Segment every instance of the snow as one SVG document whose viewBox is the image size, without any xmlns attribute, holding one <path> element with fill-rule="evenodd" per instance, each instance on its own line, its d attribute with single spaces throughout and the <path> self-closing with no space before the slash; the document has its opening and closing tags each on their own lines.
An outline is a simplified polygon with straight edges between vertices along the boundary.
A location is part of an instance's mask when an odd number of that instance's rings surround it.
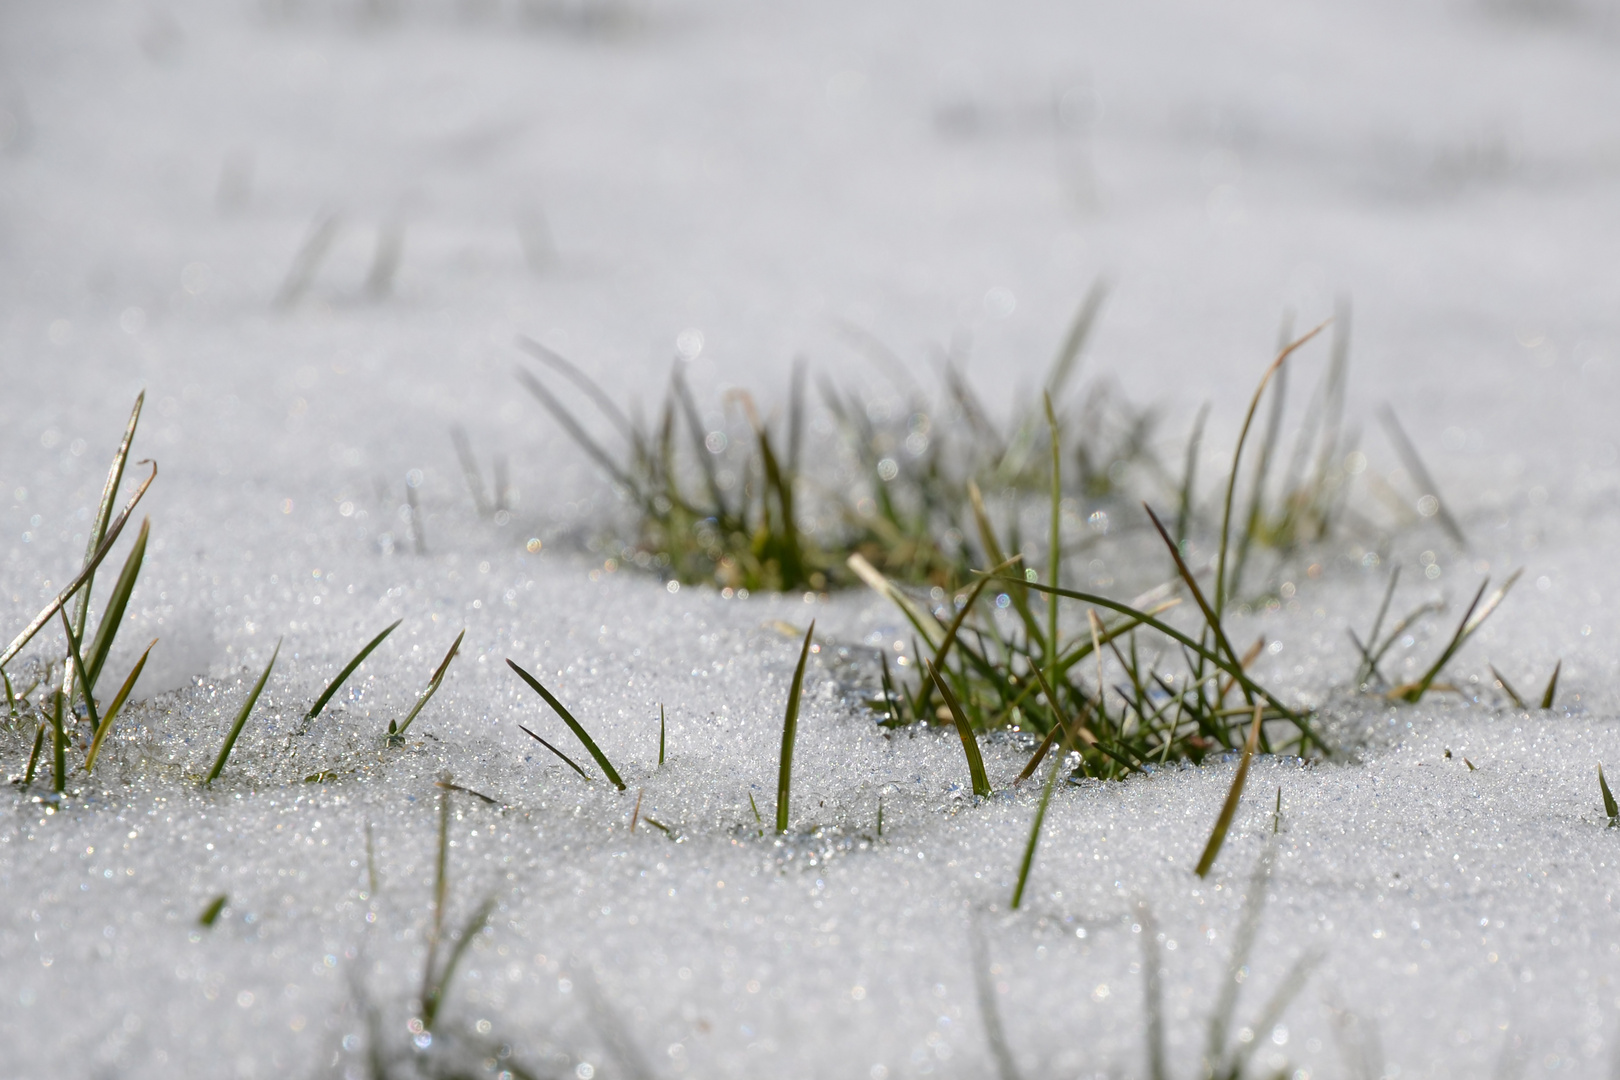
<svg viewBox="0 0 1620 1080">
<path fill-rule="evenodd" d="M 1253 1032 L 1256 1065 L 1311 1076 L 1609 1075 L 1620 1051 L 1620 834 L 1604 829 L 1594 767 L 1620 761 L 1614 440 L 1620 87 L 1616 15 L 1598 2 L 1074 5 L 613 3 L 16 3 L 0 10 L 0 485 L 0 611 L 20 628 L 73 572 L 110 451 L 136 391 L 149 394 L 135 455 L 159 459 L 148 561 L 109 669 L 121 675 L 154 636 L 153 661 L 98 766 L 59 807 L 13 787 L 0 817 L 0 1030 L 7 1076 L 368 1075 L 368 1012 L 397 1076 L 469 1057 L 572 1076 L 993 1076 L 974 971 L 983 971 L 1023 1076 L 1144 1076 L 1144 929 L 1159 947 L 1172 1074 L 1194 1076 L 1257 859 L 1274 866 L 1235 1022 L 1248 1025 L 1301 956 L 1317 965 L 1276 1028 Z M 997 407 L 1036 382 L 1079 297 L 1099 273 L 1116 284 L 1086 366 L 1163 408 L 1177 438 L 1203 400 L 1214 402 L 1204 476 L 1218 475 L 1285 306 L 1307 327 L 1354 298 L 1351 400 L 1373 473 L 1398 466 L 1372 417 L 1393 402 L 1472 540 L 1464 553 L 1427 527 L 1399 534 L 1376 568 L 1340 544 L 1278 609 L 1236 617 L 1233 638 L 1277 640 L 1257 676 L 1322 709 L 1345 751 L 1320 764 L 1262 758 L 1212 877 L 1191 874 L 1236 762 L 1063 788 L 1054 796 L 1024 909 L 1006 910 L 1038 790 L 1005 790 L 1027 752 L 1014 738 L 984 740 L 996 797 L 973 806 L 954 734 L 880 730 L 854 702 L 871 653 L 904 637 L 896 612 L 869 593 L 734 599 L 600 564 L 579 543 L 617 512 L 597 473 L 510 378 L 519 331 L 558 347 L 625 397 L 657 398 L 679 333 L 702 332 L 692 378 L 705 403 L 737 385 L 779 402 L 793 356 L 888 394 L 838 328 L 870 329 L 925 377 L 948 348 Z M 1431 656 L 1481 575 L 1527 574 L 1454 667 L 1469 694 L 1398 707 L 1351 693 L 1348 627 L 1365 632 L 1391 563 L 1407 568 L 1399 605 L 1445 595 L 1453 611 L 1415 635 L 1406 669 Z M 448 924 L 498 904 L 457 973 L 432 1047 L 413 1050 L 411 1020 L 431 923 L 440 777 L 498 802 L 455 794 Z M 794 834 L 760 837 L 747 796 L 772 818 L 781 716 L 798 644 L 773 624 L 819 627 L 795 758 Z M 574 753 L 565 728 L 505 667 L 507 656 L 536 673 L 590 728 L 631 789 L 584 783 L 518 729 L 520 722 Z M 475 516 L 446 433 L 463 423 L 483 464 L 509 456 L 517 503 L 502 525 Z M 278 638 L 281 658 L 222 779 L 207 791 L 195 783 Z M 271 304 L 312 222 L 340 215 L 332 255 L 295 305 Z M 309 702 L 357 648 L 395 618 L 405 621 L 303 735 L 293 735 Z M 402 749 L 379 746 L 464 625 L 463 651 Z M 1536 690 L 1561 658 L 1560 704 L 1551 714 L 1507 707 L 1485 664 Z M 375 243 L 397 220 L 406 240 L 390 296 L 365 295 Z M 409 476 L 423 507 L 426 554 L 415 554 L 399 513 Z M 33 726 L 0 734 L 6 773 L 21 773 Z M 668 710 L 669 759 L 657 767 L 658 705 Z M 220 893 L 228 904 L 210 929 L 196 917 Z"/>
</svg>

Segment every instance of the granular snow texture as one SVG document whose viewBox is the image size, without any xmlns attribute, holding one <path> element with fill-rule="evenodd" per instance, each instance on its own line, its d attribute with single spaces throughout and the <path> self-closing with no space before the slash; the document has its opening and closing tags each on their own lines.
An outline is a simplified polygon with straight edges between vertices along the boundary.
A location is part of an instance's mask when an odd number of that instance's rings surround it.
<svg viewBox="0 0 1620 1080">
<path fill-rule="evenodd" d="M 1174 1076 L 1198 1076 L 1222 986 L 1240 987 L 1228 1044 L 1249 1053 L 1253 1074 L 1316 1077 L 1612 1076 L 1620 1064 L 1620 831 L 1606 829 L 1595 766 L 1620 763 L 1615 407 L 1620 299 L 1620 17 L 1597 0 L 1358 4 L 752 4 L 600 0 L 13 2 L 0 11 L 0 603 L 8 639 L 73 575 L 116 435 L 138 390 L 148 395 L 134 456 L 158 459 L 148 558 L 109 669 L 120 679 L 151 638 L 160 643 L 93 776 L 76 773 L 63 800 L 8 785 L 0 827 L 0 1069 L 4 1077 L 342 1076 L 815 1077 L 1149 1076 L 1146 1030 L 1157 1011 Z M 588 544 L 622 513 L 606 482 L 511 378 L 518 332 L 562 350 L 624 399 L 657 400 L 678 338 L 715 425 L 728 386 L 780 402 L 793 356 L 900 407 L 848 328 L 885 340 L 922 381 L 949 354 L 999 410 L 1039 380 L 1077 300 L 1098 274 L 1115 283 L 1084 370 L 1164 408 L 1167 461 L 1201 402 L 1214 403 L 1201 474 L 1218 479 L 1284 308 L 1305 328 L 1354 299 L 1350 413 L 1365 429 L 1364 505 L 1403 481 L 1374 409 L 1393 403 L 1471 541 L 1460 549 L 1429 522 L 1406 526 L 1380 551 L 1354 534 L 1287 564 L 1277 602 L 1232 617 L 1233 640 L 1269 640 L 1255 676 L 1313 707 L 1341 751 L 1321 762 L 1262 757 L 1212 876 L 1191 873 L 1237 767 L 1231 758 L 1055 792 L 1023 909 L 1007 910 L 1039 789 L 1009 787 L 1030 748 L 1017 734 L 983 739 L 995 797 L 975 803 L 954 732 L 882 729 L 862 703 L 884 649 L 907 680 L 917 669 L 899 613 L 869 593 L 731 599 L 594 557 Z M 1414 675 L 1438 650 L 1482 576 L 1526 575 L 1447 673 L 1460 690 L 1409 707 L 1352 692 L 1356 653 L 1393 564 L 1406 568 L 1397 608 L 1444 597 L 1451 607 L 1398 643 L 1387 670 Z M 450 798 L 446 935 L 490 902 L 429 1032 L 419 1022 L 444 796 Z M 802 629 L 818 623 L 794 765 L 793 830 L 772 836 L 781 717 Z M 447 432 L 464 425 L 483 469 L 510 460 L 513 507 L 494 522 L 476 515 Z M 558 693 L 624 775 L 622 794 L 504 662 L 510 656 Z M 227 726 L 279 640 L 279 661 L 223 776 L 201 787 Z M 461 656 L 400 747 L 384 743 L 463 626 Z M 358 647 L 396 618 L 404 622 L 311 723 L 308 705 Z M 1487 662 L 1535 692 L 1562 660 L 1557 708 L 1518 710 L 1494 687 Z M 1154 552 L 1101 549 L 1083 583 L 1119 591 Z M 19 781 L 36 733 L 32 720 L 0 728 L 4 772 Z M 1265 899 L 1240 984 L 1227 971 L 1252 897 Z M 305 282 L 288 268 L 327 220 L 331 249 Z M 63 646 L 48 630 L 10 670 L 18 682 Z M 517 725 L 562 747 L 596 778 L 586 783 Z M 1267 1003 L 1294 970 L 1305 980 L 1280 1014 Z"/>
</svg>

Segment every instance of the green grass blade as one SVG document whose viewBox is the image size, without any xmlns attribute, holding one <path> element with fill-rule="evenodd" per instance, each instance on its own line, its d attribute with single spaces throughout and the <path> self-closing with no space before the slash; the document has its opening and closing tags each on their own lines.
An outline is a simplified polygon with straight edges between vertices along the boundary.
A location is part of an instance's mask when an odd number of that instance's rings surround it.
<svg viewBox="0 0 1620 1080">
<path fill-rule="evenodd" d="M 815 625 L 813 620 L 806 633 L 791 684 L 785 710 L 779 761 L 778 796 L 776 810 L 776 830 L 778 834 L 786 833 L 789 821 L 793 753 L 805 670 L 810 649 Z"/>
<path fill-rule="evenodd" d="M 1067 334 L 1054 360 L 1045 385 L 1046 392 L 1051 396 L 1060 396 L 1077 367 L 1078 361 L 1091 334 L 1108 291 L 1108 282 L 1100 278 L 1091 286 L 1078 309 Z"/>
<path fill-rule="evenodd" d="M 450 435 L 470 494 L 474 502 L 476 512 L 481 517 L 489 517 L 493 512 L 484 488 L 482 479 L 465 430 L 458 424 L 450 427 Z"/>
<path fill-rule="evenodd" d="M 87 563 L 59 594 L 20 632 L 0 655 L 0 669 L 10 662 L 91 577 L 112 547 L 131 513 L 157 475 L 157 464 L 151 461 L 152 471 L 126 503 L 119 515 L 108 528 L 106 536 Z"/>
<path fill-rule="evenodd" d="M 84 681 L 87 688 L 93 688 L 104 665 L 124 616 L 143 561 L 151 524 L 147 517 L 143 522 L 136 539 L 121 571 L 90 646 L 86 659 L 88 664 Z M 82 636 L 82 625 L 76 632 Z"/>
<path fill-rule="evenodd" d="M 505 661 L 519 677 L 541 696 L 545 701 L 565 722 L 591 755 L 608 779 L 622 792 L 626 786 L 610 762 L 584 728 L 557 698 L 550 693 L 539 681 L 509 658 Z"/>
<path fill-rule="evenodd" d="M 637 441 L 635 426 L 608 394 L 580 368 L 556 352 L 531 338 L 519 335 L 516 339 L 516 346 L 560 374 L 585 394 L 626 440 L 633 443 Z"/>
<path fill-rule="evenodd" d="M 1179 549 L 1149 505 L 1143 503 L 1152 523 L 1167 546 L 1178 572 L 1190 590 L 1217 642 L 1226 653 L 1235 667 L 1241 670 L 1244 665 L 1242 658 L 1238 655 L 1225 634 L 1217 607 L 1212 609 L 1198 585 L 1194 576 L 1186 564 Z M 1252 702 L 1252 696 L 1245 687 L 1245 697 Z"/>
<path fill-rule="evenodd" d="M 207 928 L 212 927 L 225 907 L 228 901 L 228 894 L 222 893 L 215 897 L 207 904 L 199 915 L 197 921 L 198 925 Z"/>
<path fill-rule="evenodd" d="M 1620 808 L 1606 780 L 1601 764 L 1598 764 L 1598 775 L 1605 812 L 1609 820 L 1609 828 L 1620 828 Z"/>
<path fill-rule="evenodd" d="M 1211 406 L 1206 402 L 1197 413 L 1188 440 L 1182 482 L 1179 490 L 1177 522 L 1175 535 L 1178 548 L 1186 541 L 1192 521 L 1196 486 L 1196 467 L 1205 427 Z"/>
<path fill-rule="evenodd" d="M 86 546 L 85 559 L 87 567 L 106 537 L 117 495 L 126 468 L 130 450 L 144 403 L 145 390 L 137 395 L 122 439 L 113 459 L 104 488 L 94 524 L 89 533 Z M 76 636 L 83 637 L 89 607 L 94 568 L 89 566 L 90 571 L 74 609 L 72 620 Z"/>
<path fill-rule="evenodd" d="M 1249 405 L 1234 452 L 1223 506 L 1214 595 L 1215 612 L 1223 612 L 1226 596 L 1226 572 L 1232 512 L 1236 496 L 1236 489 L 1243 447 L 1262 397 L 1273 376 L 1292 354 L 1317 335 L 1330 323 L 1331 318 L 1283 348 L 1264 374 Z"/>
<path fill-rule="evenodd" d="M 1559 675 L 1561 670 L 1561 659 L 1556 664 L 1541 700 L 1540 709 L 1549 710 L 1553 707 Z"/>
<path fill-rule="evenodd" d="M 1390 579 L 1368 637 L 1366 646 L 1362 649 L 1364 665 L 1358 672 L 1355 682 L 1359 685 L 1378 675 L 1376 667 L 1376 658 L 1372 654 L 1372 649 L 1376 647 L 1378 637 L 1398 583 L 1400 574 L 1400 565 L 1396 563 L 1391 572 Z"/>
<path fill-rule="evenodd" d="M 446 960 L 443 968 L 437 975 L 422 1002 L 422 1021 L 424 1030 L 430 1030 L 448 991 L 456 970 L 466 951 L 476 936 L 484 927 L 494 909 L 495 899 L 491 897 L 484 900 L 467 921 Z"/>
<path fill-rule="evenodd" d="M 1055 783 L 1063 763 L 1062 754 L 1055 757 L 1039 801 L 1023 856 L 1017 881 L 1010 906 L 1013 911 L 1020 907 L 1029 874 L 1031 870 L 1045 816 Z"/>
<path fill-rule="evenodd" d="M 564 429 L 582 450 L 616 481 L 640 500 L 642 496 L 639 486 L 597 441 L 589 435 L 568 410 L 543 384 L 530 373 L 522 369 L 516 369 L 515 374 L 518 379 Z"/>
<path fill-rule="evenodd" d="M 1490 580 L 1483 582 L 1446 647 L 1420 680 L 1391 692 L 1411 703 L 1416 703 L 1429 689 L 1441 672 L 1483 622 L 1500 604 L 1522 573 L 1522 569 L 1514 572 L 1482 605 L 1480 601 Z"/>
<path fill-rule="evenodd" d="M 658 765 L 661 768 L 665 762 L 666 756 L 666 722 L 664 705 L 660 702 L 660 717 L 659 750 Z"/>
<path fill-rule="evenodd" d="M 1223 844 L 1240 801 L 1248 770 L 1258 742 L 1262 720 L 1262 707 L 1257 704 L 1251 727 L 1243 749 L 1242 756 L 1227 796 L 1195 871 L 1200 878 L 1206 877 L 1213 865 Z"/>
<path fill-rule="evenodd" d="M 110 732 L 114 721 L 130 694 L 143 669 L 151 650 L 158 643 L 155 638 L 138 660 L 110 704 L 95 731 L 84 765 L 86 773 L 91 772 L 106 737 Z"/>
<path fill-rule="evenodd" d="M 1503 674 L 1492 665 L 1488 664 L 1489 669 L 1504 691 L 1516 707 L 1522 709 L 1526 707 L 1523 700 Z"/>
<path fill-rule="evenodd" d="M 1054 586 L 1060 584 L 1061 552 L 1061 504 L 1062 498 L 1060 433 L 1049 392 L 1043 398 L 1051 451 L 1049 564 L 1049 582 Z M 1054 683 L 1058 682 L 1060 656 L 1058 623 L 1059 599 L 1055 594 L 1048 594 L 1048 625 L 1046 656 L 1049 680 Z"/>
<path fill-rule="evenodd" d="M 99 728 L 100 724 L 99 714 L 89 687 L 82 674 L 86 671 L 78 636 L 74 633 L 65 608 L 60 613 L 69 649 L 69 661 L 63 693 L 68 695 L 71 702 L 72 684 L 71 680 L 75 672 L 80 673 L 80 682 L 84 692 L 86 707 L 93 731 Z"/>
<path fill-rule="evenodd" d="M 362 648 L 336 676 L 316 700 L 304 718 L 306 723 L 315 718 L 347 679 L 364 661 L 404 620 L 400 619 L 389 625 Z"/>
<path fill-rule="evenodd" d="M 36 738 L 26 768 L 22 784 L 25 789 L 32 784 L 38 761 L 43 749 L 45 734 L 48 724 L 42 720 L 37 727 Z"/>
<path fill-rule="evenodd" d="M 931 661 L 926 661 L 928 672 L 952 716 L 966 756 L 974 795 L 981 798 L 989 797 L 993 792 L 986 773 L 980 750 L 974 732 L 957 699 Z"/>
<path fill-rule="evenodd" d="M 214 764 L 204 781 L 205 785 L 211 784 L 220 774 L 250 714 L 266 684 L 279 654 L 279 649 L 282 642 L 279 638 L 269 662 L 245 700 L 230 729 Z"/>
<path fill-rule="evenodd" d="M 519 728 L 555 755 L 587 781 L 591 780 L 588 774 L 564 752 L 522 724 L 518 724 Z"/>
<path fill-rule="evenodd" d="M 390 721 L 389 735 L 393 737 L 401 737 L 417 716 L 438 690 L 446 674 L 451 661 L 455 658 L 466 632 L 463 628 L 430 679 L 430 683 L 418 698 L 404 719 L 397 727 Z"/>
<path fill-rule="evenodd" d="M 64 694 L 57 692 L 53 696 L 52 726 L 53 736 L 53 791 L 59 795 L 65 790 L 66 770 L 65 758 L 67 742 L 63 721 Z"/>
</svg>

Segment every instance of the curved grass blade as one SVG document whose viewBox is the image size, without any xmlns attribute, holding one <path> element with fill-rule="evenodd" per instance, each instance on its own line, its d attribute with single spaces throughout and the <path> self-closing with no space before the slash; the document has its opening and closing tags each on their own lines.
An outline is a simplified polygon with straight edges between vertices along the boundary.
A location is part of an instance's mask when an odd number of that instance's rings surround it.
<svg viewBox="0 0 1620 1080">
<path fill-rule="evenodd" d="M 789 824 L 792 761 L 805 669 L 816 624 L 812 621 L 806 633 L 791 684 L 785 710 L 779 761 L 778 795 L 776 810 L 776 830 L 778 834 L 786 833 Z"/>
<path fill-rule="evenodd" d="M 1541 710 L 1550 710 L 1553 706 L 1559 676 L 1561 669 L 1561 659 L 1556 664 L 1541 700 L 1540 706 Z"/>
<path fill-rule="evenodd" d="M 523 725 L 519 724 L 521 730 L 545 747 L 587 781 L 592 779 L 580 766 L 561 750 L 534 732 Z"/>
<path fill-rule="evenodd" d="M 1605 812 L 1608 818 L 1610 828 L 1620 828 L 1620 807 L 1608 785 L 1600 762 L 1598 766 L 1598 775 Z"/>
<path fill-rule="evenodd" d="M 338 674 L 316 700 L 304 718 L 305 724 L 316 717 L 346 680 L 358 667 L 404 620 L 399 619 L 384 629 L 362 648 Z"/>
<path fill-rule="evenodd" d="M 1262 720 L 1263 706 L 1256 705 L 1253 719 L 1240 761 L 1226 799 L 1195 871 L 1200 878 L 1206 877 L 1213 865 L 1223 844 L 1239 803 L 1249 767 L 1258 742 Z"/>
<path fill-rule="evenodd" d="M 1224 610 L 1226 595 L 1226 572 L 1232 512 L 1235 496 L 1242 451 L 1261 399 L 1273 376 L 1292 354 L 1315 337 L 1331 323 L 1330 318 L 1283 348 L 1264 374 L 1249 405 L 1234 452 L 1223 507 L 1214 595 L 1214 607 L 1217 615 Z"/>
<path fill-rule="evenodd" d="M 626 786 L 610 762 L 584 728 L 557 698 L 553 695 L 534 677 L 508 657 L 506 662 L 510 668 L 545 700 L 548 705 L 562 718 L 591 755 L 608 779 L 621 791 L 626 790 Z"/>
<path fill-rule="evenodd" d="M 88 693 L 94 686 L 104 665 L 122 621 L 143 561 L 150 530 L 150 518 L 145 518 L 119 576 L 85 658 L 88 664 L 83 682 Z M 76 631 L 82 638 L 83 628 L 81 624 Z M 84 592 L 88 593 L 89 581 Z"/>
<path fill-rule="evenodd" d="M 429 684 L 419 697 L 403 721 L 396 726 L 391 720 L 389 728 L 389 736 L 397 738 L 402 736 L 423 708 L 437 691 L 443 680 L 450 664 L 456 655 L 466 632 L 465 627 L 457 637 L 431 678 Z"/>
<path fill-rule="evenodd" d="M 216 761 L 204 781 L 204 785 L 209 785 L 218 777 L 225 765 L 237 739 L 266 684 L 279 654 L 279 649 L 282 642 L 279 638 L 269 662 L 258 680 L 245 700 L 230 729 Z"/>
<path fill-rule="evenodd" d="M 109 733 L 116 717 L 126 701 L 141 673 L 152 648 L 157 644 L 157 639 L 153 639 L 134 666 L 112 701 L 95 732 L 85 761 L 84 770 L 89 774 L 92 770 L 104 740 Z"/>
<path fill-rule="evenodd" d="M 976 797 L 985 798 L 993 794 L 985 769 L 981 753 L 971 726 L 955 696 L 932 662 L 925 660 L 928 672 L 952 716 L 966 756 L 973 790 Z"/>
<path fill-rule="evenodd" d="M 144 461 L 137 464 L 152 464 L 152 472 L 142 483 L 107 530 L 107 535 L 85 566 L 68 584 L 0 654 L 0 669 L 8 664 L 90 578 L 112 547 L 132 511 L 157 476 L 156 462 Z"/>
<path fill-rule="evenodd" d="M 520 368 L 515 370 L 515 375 L 518 379 L 564 429 L 586 454 L 607 472 L 611 478 L 641 500 L 640 488 L 624 469 L 616 463 L 604 448 L 590 436 L 561 402 L 537 379 L 529 372 Z"/>
</svg>

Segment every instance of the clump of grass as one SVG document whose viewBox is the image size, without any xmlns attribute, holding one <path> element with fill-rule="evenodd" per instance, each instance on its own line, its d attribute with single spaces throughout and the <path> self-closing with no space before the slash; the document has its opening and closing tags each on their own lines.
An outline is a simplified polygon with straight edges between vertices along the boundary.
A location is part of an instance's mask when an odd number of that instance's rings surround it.
<svg viewBox="0 0 1620 1080">
<path fill-rule="evenodd" d="M 387 626 L 364 646 L 335 677 L 317 698 L 303 719 L 305 726 L 316 718 L 349 677 L 382 642 L 403 622 L 402 618 Z"/>
<path fill-rule="evenodd" d="M 619 774 L 582 725 L 578 722 L 564 705 L 532 675 L 508 657 L 506 664 L 542 698 L 564 721 L 590 754 L 609 781 L 621 792 L 627 789 Z M 567 757 L 532 732 L 528 733 L 567 761 L 572 764 Z M 576 764 L 575 769 L 584 775 Z"/>
<path fill-rule="evenodd" d="M 654 430 L 630 419 L 599 386 L 574 365 L 540 343 L 520 337 L 517 345 L 588 398 L 627 446 L 622 456 L 615 456 L 590 434 L 558 397 L 528 369 L 517 370 L 518 379 L 586 453 L 607 473 L 638 514 L 637 537 L 620 550 L 625 559 L 683 583 L 710 582 L 722 587 L 777 590 L 826 589 L 830 567 L 826 558 L 800 526 L 796 509 L 799 457 L 803 434 L 802 368 L 795 368 L 785 440 L 772 433 L 747 394 L 730 394 L 727 401 L 739 407 L 748 425 L 752 445 L 735 448 L 726 432 L 706 430 L 679 363 L 674 367 Z M 690 462 L 684 463 L 677 447 L 683 429 L 691 444 Z M 718 459 L 739 467 L 722 475 Z M 693 462 L 700 484 L 689 482 Z"/>
<path fill-rule="evenodd" d="M 451 663 L 457 654 L 466 632 L 463 628 L 432 675 L 428 685 L 419 696 L 403 720 L 399 722 L 390 721 L 388 731 L 389 740 L 396 743 L 403 740 L 405 732 L 438 690 L 444 679 Z"/>
<path fill-rule="evenodd" d="M 279 638 L 272 655 L 263 672 L 249 693 L 234 720 L 215 762 L 203 782 L 205 786 L 210 785 L 221 773 L 248 718 L 268 680 L 278 657 L 281 642 Z"/>
<path fill-rule="evenodd" d="M 778 788 L 775 823 L 777 835 L 786 834 L 789 824 L 793 753 L 805 670 L 814 634 L 814 620 L 806 632 L 790 687 L 785 709 L 779 760 Z"/>
<path fill-rule="evenodd" d="M 1509 576 L 1506 582 L 1481 603 L 1489 584 L 1488 578 L 1483 581 L 1452 635 L 1437 657 L 1418 679 L 1390 689 L 1385 696 L 1409 703 L 1415 703 L 1432 690 L 1455 688 L 1435 682 L 1446 666 L 1485 620 L 1493 613 L 1522 574 L 1521 569 Z"/>
</svg>

